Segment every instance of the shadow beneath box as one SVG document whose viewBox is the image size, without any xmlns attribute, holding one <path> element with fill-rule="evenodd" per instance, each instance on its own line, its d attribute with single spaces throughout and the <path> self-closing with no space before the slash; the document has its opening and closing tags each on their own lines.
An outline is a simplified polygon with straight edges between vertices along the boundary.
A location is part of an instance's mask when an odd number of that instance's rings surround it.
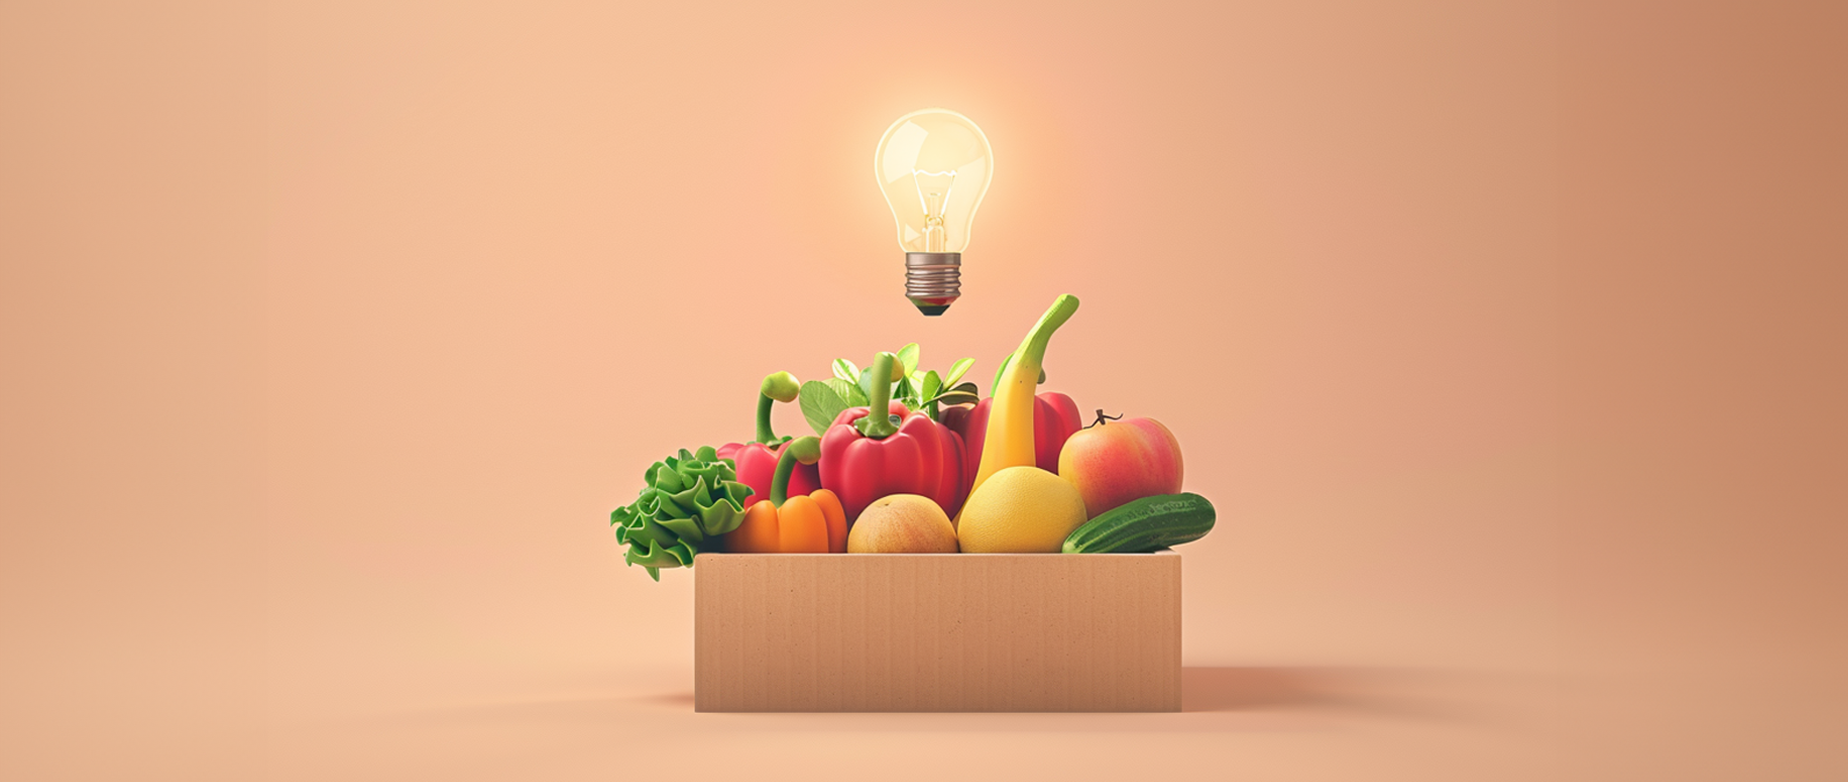
<svg viewBox="0 0 1848 782">
<path fill-rule="evenodd" d="M 1232 712 L 1311 711 L 1338 712 L 1425 711 L 1421 709 L 1408 709 L 1381 689 L 1382 680 L 1392 680 L 1392 674 L 1361 669 L 1299 667 L 1184 667 L 1182 671 L 1182 712 Z M 696 701 L 692 692 L 677 692 L 638 697 L 632 700 L 653 705 L 691 709 Z"/>
<path fill-rule="evenodd" d="M 1426 722 L 1482 722 L 1491 718 L 1493 703 L 1530 697 L 1537 684 L 1518 676 L 1480 672 L 1434 669 L 1339 667 L 1187 667 L 1182 670 L 1183 712 L 1265 713 L 1328 717 L 1349 717 Z"/>
<path fill-rule="evenodd" d="M 667 693 L 638 697 L 633 700 L 654 705 L 682 708 L 691 711 L 695 704 L 695 694 L 690 692 Z"/>
<path fill-rule="evenodd" d="M 1496 679 L 1461 671 L 1351 667 L 1237 667 L 1183 667 L 1181 715 L 1154 713 L 991 713 L 969 712 L 852 713 L 805 712 L 787 713 L 724 713 L 724 718 L 762 729 L 861 731 L 865 730 L 1143 730 L 1316 729 L 1360 719 L 1426 723 L 1480 722 L 1491 715 L 1481 710 L 1501 688 Z M 483 704 L 454 710 L 457 717 L 604 721 L 647 714 L 650 721 L 694 714 L 694 693 L 665 689 L 654 693 Z"/>
<path fill-rule="evenodd" d="M 1322 669 L 1277 667 L 1184 667 L 1182 671 L 1182 712 L 1229 712 L 1340 705 L 1340 676 Z"/>
<path fill-rule="evenodd" d="M 601 722 L 629 715 L 644 714 L 657 718 L 665 714 L 694 713 L 695 698 L 692 692 L 662 692 L 642 695 L 631 694 L 615 695 L 595 694 L 578 697 L 514 698 L 437 706 L 410 707 L 402 710 L 404 714 L 414 714 L 437 721 L 461 720 L 572 721 Z"/>
<path fill-rule="evenodd" d="M 1299 667 L 1184 667 L 1182 671 L 1182 712 L 1249 712 L 1295 710 L 1315 710 L 1338 711 L 1377 710 L 1382 704 L 1375 673 L 1354 669 Z M 691 708 L 695 701 L 693 692 L 648 695 L 634 700 L 655 705 Z"/>
</svg>

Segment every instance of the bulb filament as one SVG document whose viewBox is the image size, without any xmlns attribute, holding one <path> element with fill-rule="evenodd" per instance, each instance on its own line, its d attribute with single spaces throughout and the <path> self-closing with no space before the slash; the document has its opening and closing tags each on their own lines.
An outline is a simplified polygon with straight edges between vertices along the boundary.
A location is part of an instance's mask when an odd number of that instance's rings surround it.
<svg viewBox="0 0 1848 782">
<path fill-rule="evenodd" d="M 932 172 L 913 169 L 914 182 L 925 218 L 925 252 L 943 252 L 946 245 L 945 217 L 944 212 L 949 196 L 953 189 L 956 175 L 956 171 L 944 171 Z M 934 183 L 928 194 L 924 187 L 922 177 L 947 177 L 949 181 L 939 193 Z"/>
</svg>

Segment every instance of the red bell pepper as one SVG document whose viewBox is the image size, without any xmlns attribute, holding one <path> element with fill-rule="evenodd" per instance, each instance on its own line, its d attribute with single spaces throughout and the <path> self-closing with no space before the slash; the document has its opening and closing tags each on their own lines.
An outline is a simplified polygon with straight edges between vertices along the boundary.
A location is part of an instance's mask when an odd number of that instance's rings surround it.
<svg viewBox="0 0 1848 782">
<path fill-rule="evenodd" d="M 725 551 L 737 553 L 845 553 L 848 528 L 843 507 L 834 494 L 823 488 L 808 495 L 789 495 L 788 488 L 795 467 L 800 461 L 813 465 L 821 453 L 817 437 L 800 437 L 784 445 L 769 497 L 749 506 L 739 527 L 725 536 L 721 545 Z"/>
<path fill-rule="evenodd" d="M 881 352 L 869 370 L 876 380 L 870 384 L 869 406 L 852 408 L 840 412 L 821 440 L 820 485 L 838 495 L 851 524 L 872 501 L 893 494 L 920 494 L 936 502 L 950 518 L 955 518 L 966 495 L 963 438 L 922 412 L 909 413 L 901 403 L 890 401 L 889 377 L 894 356 Z M 889 415 L 872 415 L 873 410 L 889 411 Z"/>
<path fill-rule="evenodd" d="M 1075 401 L 1067 395 L 1056 392 L 1043 392 L 1036 395 L 1034 413 L 1035 462 L 1038 468 L 1057 474 L 1060 453 L 1066 440 L 1083 427 L 1083 420 Z M 945 409 L 942 413 L 943 423 L 961 436 L 966 448 L 965 471 L 965 485 L 972 485 L 980 462 L 993 396 L 982 399 L 971 408 L 961 405 Z"/>
<path fill-rule="evenodd" d="M 771 426 L 771 411 L 775 401 L 790 402 L 798 398 L 799 382 L 787 372 L 778 372 L 766 377 L 761 386 L 757 409 L 757 440 L 750 443 L 729 443 L 716 450 L 719 457 L 733 459 L 738 481 L 750 486 L 753 494 L 743 502 L 746 509 L 769 496 L 780 453 L 789 439 L 776 437 Z M 791 476 L 788 491 L 790 496 L 805 496 L 821 487 L 817 465 L 797 463 Z"/>
</svg>

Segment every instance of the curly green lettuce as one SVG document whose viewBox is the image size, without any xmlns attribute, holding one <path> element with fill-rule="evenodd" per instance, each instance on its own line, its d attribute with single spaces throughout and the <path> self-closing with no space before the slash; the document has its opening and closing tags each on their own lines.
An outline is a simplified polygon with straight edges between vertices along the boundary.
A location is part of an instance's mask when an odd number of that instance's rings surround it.
<svg viewBox="0 0 1848 782">
<path fill-rule="evenodd" d="M 701 547 L 712 545 L 712 538 L 735 530 L 744 518 L 744 500 L 752 494 L 751 487 L 738 481 L 732 460 L 719 458 L 715 449 L 707 445 L 691 453 L 685 449 L 650 466 L 645 473 L 645 486 L 634 503 L 612 511 L 611 520 L 618 543 L 629 545 L 624 558 L 629 566 L 642 565 L 657 582 L 660 568 L 691 567 Z"/>
</svg>

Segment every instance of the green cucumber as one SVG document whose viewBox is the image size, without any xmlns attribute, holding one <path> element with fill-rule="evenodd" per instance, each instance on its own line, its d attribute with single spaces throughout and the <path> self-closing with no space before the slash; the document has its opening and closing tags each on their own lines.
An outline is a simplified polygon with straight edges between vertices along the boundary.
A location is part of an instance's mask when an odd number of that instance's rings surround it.
<svg viewBox="0 0 1848 782">
<path fill-rule="evenodd" d="M 1105 512 L 1074 530 L 1062 544 L 1063 553 L 1147 552 L 1197 540 L 1212 530 L 1216 516 L 1213 506 L 1205 498 L 1192 492 L 1141 498 Z"/>
</svg>

